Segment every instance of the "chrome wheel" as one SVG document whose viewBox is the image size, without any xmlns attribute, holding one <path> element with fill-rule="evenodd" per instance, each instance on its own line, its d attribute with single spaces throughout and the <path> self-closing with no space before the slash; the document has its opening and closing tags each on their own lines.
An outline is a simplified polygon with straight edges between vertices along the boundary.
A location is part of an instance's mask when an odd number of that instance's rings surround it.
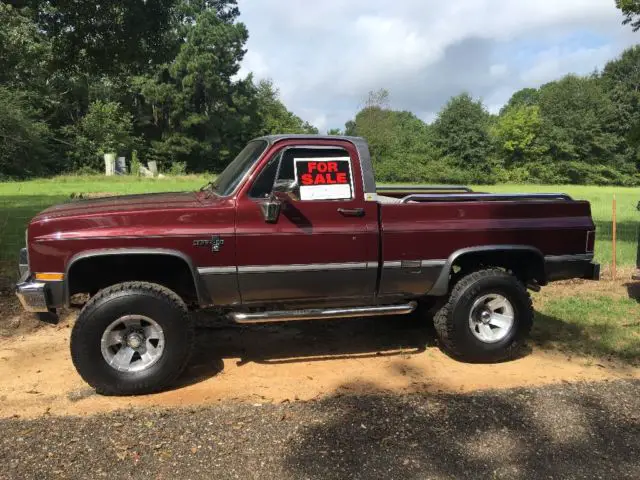
<svg viewBox="0 0 640 480">
<path fill-rule="evenodd" d="M 162 357 L 165 343 L 164 334 L 160 325 L 151 318 L 139 315 L 129 315 L 120 318 L 111 323 L 104 331 L 101 340 L 101 349 L 103 357 L 109 366 L 121 372 L 140 372 L 152 366 Z"/>
<path fill-rule="evenodd" d="M 469 324 L 472 332 L 476 338 L 485 343 L 495 343 L 501 341 L 507 336 L 514 326 L 515 320 L 514 308 L 507 298 L 499 294 L 489 294 L 481 297 L 473 304 L 469 318 Z"/>
</svg>

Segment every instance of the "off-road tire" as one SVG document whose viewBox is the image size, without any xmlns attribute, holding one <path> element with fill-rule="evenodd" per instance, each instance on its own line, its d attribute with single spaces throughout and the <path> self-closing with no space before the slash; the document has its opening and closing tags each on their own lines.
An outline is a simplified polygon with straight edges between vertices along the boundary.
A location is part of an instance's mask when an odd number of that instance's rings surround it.
<svg viewBox="0 0 640 480">
<path fill-rule="evenodd" d="M 526 288 L 517 278 L 501 269 L 486 269 L 466 275 L 455 284 L 448 300 L 434 315 L 434 325 L 441 345 L 447 353 L 460 360 L 477 363 L 492 363 L 511 359 L 517 356 L 532 327 L 534 314 L 531 298 Z M 513 307 L 515 315 L 515 322 L 507 336 L 497 343 L 484 343 L 473 335 L 468 321 L 474 301 L 482 296 L 490 293 L 496 293 L 505 297 Z"/>
<path fill-rule="evenodd" d="M 99 393 L 105 395 L 133 395 L 153 393 L 164 389 L 171 385 L 185 369 L 193 349 L 194 335 L 193 325 L 184 301 L 172 291 L 157 284 L 142 282 L 128 282 L 115 285 L 102 290 L 88 301 L 80 313 L 71 333 L 71 353 L 73 364 L 82 378 Z M 143 315 L 151 318 L 163 328 L 165 342 L 164 350 L 159 360 L 147 369 L 139 372 L 121 372 L 109 366 L 102 355 L 101 346 L 101 337 L 106 328 L 115 320 L 125 315 Z"/>
</svg>

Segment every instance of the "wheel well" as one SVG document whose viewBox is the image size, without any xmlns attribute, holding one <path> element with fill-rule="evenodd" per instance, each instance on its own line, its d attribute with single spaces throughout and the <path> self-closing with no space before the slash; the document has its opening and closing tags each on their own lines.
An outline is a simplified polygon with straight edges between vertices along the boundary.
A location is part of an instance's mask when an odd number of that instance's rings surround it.
<svg viewBox="0 0 640 480">
<path fill-rule="evenodd" d="M 525 284 L 534 281 L 541 285 L 546 285 L 546 277 L 545 273 L 544 260 L 540 253 L 533 250 L 524 249 L 520 250 L 513 250 L 496 250 L 469 252 L 461 255 L 455 259 L 451 266 L 451 278 L 453 282 L 462 275 L 466 274 L 479 269 L 491 267 L 499 267 L 511 272 L 520 280 Z"/>
<path fill-rule="evenodd" d="M 127 281 L 141 281 L 155 283 L 166 287 L 178 294 L 188 305 L 198 303 L 198 294 L 191 268 L 185 260 L 175 256 L 160 254 L 126 254 L 97 256 L 79 259 L 71 265 L 67 274 L 69 298 L 77 294 L 88 294 L 92 296 L 99 291 L 109 286 Z"/>
</svg>

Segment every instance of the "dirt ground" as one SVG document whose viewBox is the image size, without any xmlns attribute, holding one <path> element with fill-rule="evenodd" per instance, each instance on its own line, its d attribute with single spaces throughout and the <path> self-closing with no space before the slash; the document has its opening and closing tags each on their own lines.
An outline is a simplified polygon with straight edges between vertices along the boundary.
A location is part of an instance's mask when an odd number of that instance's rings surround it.
<svg viewBox="0 0 640 480">
<path fill-rule="evenodd" d="M 157 395 L 121 398 L 98 396 L 83 382 L 74 369 L 69 355 L 69 336 L 76 313 L 66 313 L 58 326 L 43 325 L 24 313 L 12 296 L 1 295 L 0 321 L 0 418 L 48 415 L 85 415 L 129 408 L 203 406 L 229 401 L 236 401 L 254 404 L 289 402 L 324 398 L 331 395 L 361 395 L 373 391 L 391 394 L 426 393 L 455 393 L 591 381 L 640 379 L 640 368 L 621 363 L 529 348 L 518 360 L 495 365 L 472 365 L 454 361 L 438 349 L 433 331 L 424 320 L 415 316 L 403 317 L 304 322 L 276 325 L 244 327 L 228 323 L 211 323 L 207 317 L 200 317 L 197 335 L 196 350 L 190 366 L 174 389 Z M 575 284 L 567 283 L 554 286 L 553 295 L 569 295 L 575 291 L 623 295 L 627 290 L 625 282 L 608 282 Z"/>
<path fill-rule="evenodd" d="M 127 408 L 202 406 L 231 400 L 256 404 L 318 399 L 331 395 L 361 395 L 371 391 L 401 394 L 414 393 L 448 393 L 554 384 L 565 382 L 640 379 L 640 369 L 613 363 L 534 350 L 515 361 L 494 365 L 471 365 L 458 362 L 446 356 L 435 346 L 432 334 L 418 319 L 400 317 L 396 318 L 346 320 L 337 322 L 313 322 L 277 326 L 243 327 L 227 324 L 214 328 L 199 329 L 196 353 L 180 384 L 170 391 L 150 396 L 118 398 L 97 396 L 75 372 L 69 353 L 70 319 L 56 327 L 45 326 L 30 334 L 5 339 L 0 342 L 0 417 L 35 417 L 43 415 L 85 415 Z"/>
</svg>

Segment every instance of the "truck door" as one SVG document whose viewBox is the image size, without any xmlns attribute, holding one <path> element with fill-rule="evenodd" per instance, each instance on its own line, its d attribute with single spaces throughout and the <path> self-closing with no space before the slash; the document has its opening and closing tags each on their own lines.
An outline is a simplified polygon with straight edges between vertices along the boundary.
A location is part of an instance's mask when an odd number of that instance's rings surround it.
<svg viewBox="0 0 640 480">
<path fill-rule="evenodd" d="M 378 267 L 378 230 L 377 203 L 365 202 L 360 167 L 356 150 L 349 142 L 301 146 L 284 142 L 264 159 L 261 170 L 248 182 L 238 198 L 236 228 L 239 286 L 243 303 L 326 302 L 336 304 L 342 302 L 368 304 L 373 303 Z M 275 180 L 298 180 L 300 187 L 300 199 L 283 201 L 280 217 L 275 224 L 266 223 L 259 202 L 270 194 Z"/>
</svg>

